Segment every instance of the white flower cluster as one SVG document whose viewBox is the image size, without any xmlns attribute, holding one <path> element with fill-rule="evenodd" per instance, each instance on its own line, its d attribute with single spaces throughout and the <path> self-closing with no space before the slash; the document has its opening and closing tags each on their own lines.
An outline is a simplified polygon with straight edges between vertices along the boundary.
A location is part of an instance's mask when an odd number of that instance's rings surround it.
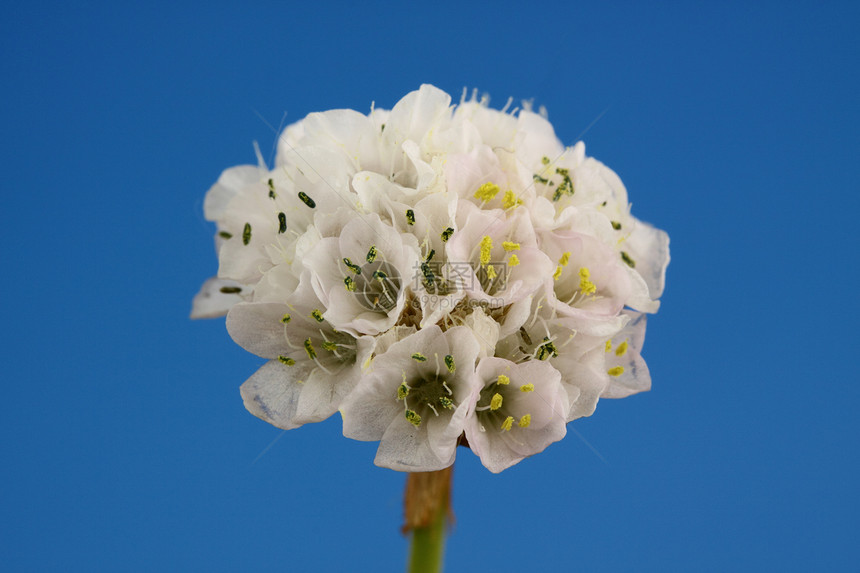
<svg viewBox="0 0 860 573">
<path fill-rule="evenodd" d="M 426 84 L 399 101 L 391 111 L 373 109 L 368 116 L 348 109 L 314 113 L 287 128 L 280 139 L 275 167 L 241 166 L 226 170 L 205 197 L 205 216 L 217 224 L 218 276 L 206 282 L 194 301 L 192 317 L 227 315 L 227 329 L 238 345 L 268 360 L 240 389 L 248 411 L 279 428 L 291 429 L 341 412 L 345 437 L 380 442 L 375 464 L 402 471 L 433 471 L 452 465 L 458 444 L 467 444 L 487 468 L 497 473 L 565 436 L 567 422 L 593 413 L 599 397 L 619 398 L 650 388 L 650 375 L 641 355 L 647 314 L 657 311 L 669 257 L 667 234 L 632 217 L 625 188 L 616 173 L 584 154 L 584 144 L 564 148 L 546 118 L 526 110 L 495 111 L 473 97 L 452 107 L 450 95 Z"/>
</svg>

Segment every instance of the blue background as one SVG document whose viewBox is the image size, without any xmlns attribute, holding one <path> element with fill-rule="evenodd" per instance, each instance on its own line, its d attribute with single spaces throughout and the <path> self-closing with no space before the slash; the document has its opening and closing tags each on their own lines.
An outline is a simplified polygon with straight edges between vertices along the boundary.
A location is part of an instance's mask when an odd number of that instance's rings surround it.
<svg viewBox="0 0 860 573">
<path fill-rule="evenodd" d="M 245 413 L 237 388 L 263 362 L 232 343 L 221 320 L 190 322 L 190 299 L 216 268 L 211 226 L 202 217 L 203 194 L 227 166 L 254 162 L 253 140 L 269 155 L 279 123 L 333 107 L 388 107 L 425 81 L 459 97 L 464 86 L 487 91 L 498 108 L 511 96 L 545 106 L 560 138 L 571 144 L 584 132 L 588 152 L 618 171 L 628 187 L 636 215 L 670 232 L 673 256 L 661 312 L 650 321 L 644 354 L 654 378 L 651 393 L 600 404 L 594 417 L 573 423 L 565 441 L 495 477 L 464 449 L 455 467 L 454 497 L 457 523 L 448 548 L 448 570 L 705 571 L 858 570 L 858 502 L 857 231 L 860 136 L 858 3 L 713 3 L 695 7 L 630 2 L 601 7 L 533 2 L 477 8 L 436 1 L 403 8 L 365 2 L 354 4 L 209 3 L 184 7 L 6 3 L 0 30 L 2 213 L 3 316 L 0 486 L 2 569 L 13 571 L 271 571 L 402 570 L 408 547 L 399 530 L 404 475 L 372 466 L 375 445 L 343 439 L 338 419 L 284 433 Z"/>
</svg>

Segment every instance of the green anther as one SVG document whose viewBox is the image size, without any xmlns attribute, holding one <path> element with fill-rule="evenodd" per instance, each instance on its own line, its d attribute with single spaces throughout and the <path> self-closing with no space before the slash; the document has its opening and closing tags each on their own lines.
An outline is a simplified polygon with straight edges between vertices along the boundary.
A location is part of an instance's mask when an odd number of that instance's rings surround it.
<svg viewBox="0 0 860 573">
<path fill-rule="evenodd" d="M 573 183 L 569 175 L 569 170 L 565 168 L 557 168 L 556 173 L 562 176 L 563 180 L 556 190 L 553 197 L 553 201 L 558 201 L 564 193 L 573 196 L 574 191 Z"/>
<path fill-rule="evenodd" d="M 366 256 L 366 262 L 371 263 L 375 261 L 377 254 L 377 250 L 375 246 L 371 246 Z"/>
<path fill-rule="evenodd" d="M 620 254 L 622 259 L 629 267 L 634 268 L 635 268 L 635 262 L 626 252 L 622 251 Z"/>
<path fill-rule="evenodd" d="M 244 245 L 248 245 L 250 242 L 252 234 L 252 229 L 250 223 L 245 223 L 242 236 L 242 240 Z"/>
<path fill-rule="evenodd" d="M 388 276 L 385 272 L 377 270 L 376 272 L 375 270 L 372 276 L 376 279 L 381 281 L 386 279 L 389 277 Z"/>
<path fill-rule="evenodd" d="M 271 199 L 275 199 L 277 196 L 274 185 L 273 179 L 269 178 L 271 179 L 268 179 L 268 184 L 269 190 L 268 195 Z"/>
<path fill-rule="evenodd" d="M 425 257 L 425 262 L 428 262 L 432 259 L 435 254 L 435 250 L 433 249 L 431 249 L 428 254 L 426 258 Z"/>
<path fill-rule="evenodd" d="M 454 357 L 451 355 L 446 355 L 444 359 L 444 361 L 449 372 L 454 373 L 455 371 L 455 364 Z"/>
<path fill-rule="evenodd" d="M 279 225 L 279 234 L 285 233 L 287 229 L 287 222 L 285 213 L 279 211 L 278 215 Z"/>
<path fill-rule="evenodd" d="M 313 360 L 316 358 L 316 354 L 312 344 L 311 338 L 309 336 L 304 342 L 304 347 L 310 359 Z"/>
<path fill-rule="evenodd" d="M 454 232 L 454 228 L 448 227 L 441 234 L 441 239 L 443 242 L 447 242 L 450 238 Z"/>
<path fill-rule="evenodd" d="M 611 224 L 614 230 L 620 230 L 622 227 L 621 223 L 617 221 L 611 221 Z"/>
<path fill-rule="evenodd" d="M 242 289 L 239 287 L 230 286 L 226 286 L 219 289 L 221 293 L 228 294 L 235 294 L 240 293 Z"/>
<path fill-rule="evenodd" d="M 352 263 L 350 259 L 348 258 L 343 258 L 343 261 L 346 266 L 352 271 L 356 274 L 361 274 L 361 268 L 359 265 Z"/>
<path fill-rule="evenodd" d="M 308 196 L 305 192 L 301 191 L 298 194 L 298 198 L 307 206 L 311 208 L 315 208 L 316 204 L 314 200 Z"/>
<path fill-rule="evenodd" d="M 233 235 L 230 233 L 226 231 L 220 231 L 218 234 L 221 238 L 228 239 L 232 238 Z"/>
<path fill-rule="evenodd" d="M 410 390 L 406 383 L 401 383 L 397 390 L 397 399 L 402 400 L 408 396 Z"/>
<path fill-rule="evenodd" d="M 414 211 L 411 209 L 407 209 L 406 214 L 406 216 L 407 224 L 411 226 L 415 224 L 415 218 Z"/>
<path fill-rule="evenodd" d="M 545 184 L 549 183 L 549 179 L 548 179 L 537 174 L 533 174 L 533 180 L 536 182 L 540 183 Z"/>
<path fill-rule="evenodd" d="M 438 401 L 440 405 L 444 408 L 449 410 L 454 408 L 454 404 L 452 400 L 450 398 L 446 397 L 440 397 Z"/>
<path fill-rule="evenodd" d="M 544 337 L 544 342 L 538 349 L 537 359 L 542 360 L 546 360 L 550 358 L 558 355 L 557 349 L 552 342 L 548 337 Z"/>
<path fill-rule="evenodd" d="M 419 427 L 421 423 L 421 416 L 415 412 L 411 410 L 405 410 L 405 416 L 408 422 L 417 427 Z"/>
<path fill-rule="evenodd" d="M 429 285 L 434 283 L 436 279 L 434 274 L 431 269 L 429 264 L 425 263 L 421 263 L 420 267 L 426 283 Z"/>
<path fill-rule="evenodd" d="M 323 323 L 324 319 L 320 310 L 319 309 L 315 309 L 310 313 L 312 318 L 313 318 L 318 322 Z"/>
<path fill-rule="evenodd" d="M 423 355 L 420 353 L 416 353 L 412 354 L 411 358 L 419 362 L 426 362 L 427 358 Z"/>
<path fill-rule="evenodd" d="M 355 282 L 352 278 L 348 276 L 344 278 L 344 282 L 346 290 L 353 292 L 356 290 L 356 286 Z"/>
<path fill-rule="evenodd" d="M 289 323 L 291 319 L 291 315 L 287 313 L 286 315 L 285 313 L 281 319 L 281 322 L 285 324 Z"/>
<path fill-rule="evenodd" d="M 541 161 L 543 165 L 549 165 L 550 161 L 549 157 L 545 156 L 543 157 L 542 157 Z"/>
<path fill-rule="evenodd" d="M 289 357 L 281 355 L 278 355 L 278 360 L 282 363 L 288 366 L 292 366 L 295 365 L 295 360 Z"/>
<path fill-rule="evenodd" d="M 326 340 L 322 344 L 323 349 L 328 351 L 333 352 L 337 350 L 337 345 L 335 342 Z"/>
<path fill-rule="evenodd" d="M 381 124 L 381 130 L 379 131 L 384 132 L 385 127 L 385 123 Z"/>
</svg>

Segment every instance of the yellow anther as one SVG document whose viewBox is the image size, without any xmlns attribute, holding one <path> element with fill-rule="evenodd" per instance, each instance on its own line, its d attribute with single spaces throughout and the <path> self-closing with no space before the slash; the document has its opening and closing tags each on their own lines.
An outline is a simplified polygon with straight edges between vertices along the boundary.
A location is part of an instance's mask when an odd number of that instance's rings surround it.
<svg viewBox="0 0 860 573">
<path fill-rule="evenodd" d="M 397 400 L 401 400 L 407 397 L 409 393 L 409 388 L 405 382 L 398 387 L 397 394 Z"/>
<path fill-rule="evenodd" d="M 595 293 L 597 289 L 595 284 L 589 280 L 590 274 L 590 270 L 586 267 L 582 267 L 579 271 L 580 280 L 579 289 L 584 295 L 590 295 Z"/>
<path fill-rule="evenodd" d="M 495 279 L 497 275 L 497 274 L 493 265 L 491 265 L 487 267 L 487 275 L 490 280 Z"/>
<path fill-rule="evenodd" d="M 501 374 L 498 376 L 497 383 L 500 385 L 507 385 L 511 382 L 508 376 Z"/>
<path fill-rule="evenodd" d="M 531 392 L 535 390 L 534 384 L 529 383 L 529 384 L 522 385 L 520 388 L 521 392 Z"/>
<path fill-rule="evenodd" d="M 493 411 L 498 410 L 501 406 L 503 401 L 503 397 L 500 393 L 495 393 L 492 397 L 490 404 L 490 409 Z"/>
<path fill-rule="evenodd" d="M 507 262 L 508 266 L 513 267 L 519 265 L 520 263 L 518 256 L 515 254 L 511 254 Z"/>
<path fill-rule="evenodd" d="M 500 428 L 504 431 L 510 431 L 513 425 L 514 420 L 514 416 L 508 416 L 502 423 Z"/>
<path fill-rule="evenodd" d="M 624 367 L 620 366 L 616 366 L 616 367 L 611 368 L 606 372 L 611 376 L 615 377 L 619 376 L 624 373 Z"/>
<path fill-rule="evenodd" d="M 518 426 L 522 428 L 526 428 L 530 425 L 531 419 L 531 415 L 529 414 L 524 414 L 520 419 L 518 423 Z"/>
<path fill-rule="evenodd" d="M 616 356 L 621 356 L 625 354 L 628 348 L 628 343 L 626 340 L 623 342 L 617 347 L 615 352 Z"/>
<path fill-rule="evenodd" d="M 480 262 L 483 266 L 490 262 L 492 246 L 493 246 L 492 239 L 486 234 L 482 239 L 480 245 Z"/>
<path fill-rule="evenodd" d="M 504 194 L 502 200 L 502 205 L 503 209 L 507 209 L 523 204 L 522 200 L 517 198 L 517 197 L 512 190 L 507 190 Z"/>
<path fill-rule="evenodd" d="M 605 344 L 605 352 L 609 352 L 612 348 L 612 342 L 611 340 L 607 340 Z"/>
<path fill-rule="evenodd" d="M 405 410 L 405 417 L 409 423 L 417 427 L 421 425 L 421 416 L 415 412 L 411 410 Z"/>
<path fill-rule="evenodd" d="M 554 280 L 558 280 L 560 277 L 562 273 L 563 267 L 559 265 L 553 275 Z"/>
<path fill-rule="evenodd" d="M 508 241 L 503 241 L 502 243 L 503 249 L 507 252 L 518 250 L 520 250 L 521 247 L 519 243 Z"/>
<path fill-rule="evenodd" d="M 499 186 L 491 182 L 487 182 L 480 186 L 479 189 L 475 192 L 474 197 L 484 202 L 492 200 L 496 196 L 500 190 Z"/>
<path fill-rule="evenodd" d="M 564 252 L 559 260 L 559 265 L 563 267 L 568 265 L 571 254 L 570 252 Z"/>
<path fill-rule="evenodd" d="M 295 360 L 289 357 L 281 355 L 278 355 L 278 360 L 282 363 L 288 366 L 292 366 L 295 365 Z"/>
</svg>

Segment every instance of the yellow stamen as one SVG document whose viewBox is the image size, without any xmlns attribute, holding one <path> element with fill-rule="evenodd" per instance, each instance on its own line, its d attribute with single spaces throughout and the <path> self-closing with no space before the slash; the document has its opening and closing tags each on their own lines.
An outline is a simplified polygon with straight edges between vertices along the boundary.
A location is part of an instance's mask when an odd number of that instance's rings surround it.
<svg viewBox="0 0 860 573">
<path fill-rule="evenodd" d="M 605 346 L 605 352 L 609 352 L 612 348 L 612 342 L 611 340 L 607 340 Z"/>
<path fill-rule="evenodd" d="M 520 389 L 523 392 L 530 392 L 534 391 L 534 384 L 529 383 L 521 386 Z"/>
<path fill-rule="evenodd" d="M 507 385 L 511 382 L 508 376 L 501 374 L 498 377 L 497 383 L 500 385 Z"/>
<path fill-rule="evenodd" d="M 520 419 L 518 423 L 518 426 L 522 428 L 526 428 L 530 425 L 531 419 L 531 415 L 529 414 L 524 414 Z"/>
<path fill-rule="evenodd" d="M 514 417 L 512 416 L 508 416 L 502 423 L 500 428 L 504 431 L 510 431 L 512 427 L 514 421 Z"/>
<path fill-rule="evenodd" d="M 621 356 L 625 354 L 628 348 L 628 343 L 626 340 L 620 344 L 617 348 L 615 352 L 616 356 Z"/>
<path fill-rule="evenodd" d="M 503 241 L 502 243 L 503 249 L 507 252 L 513 251 L 516 250 L 520 250 L 521 247 L 519 243 L 508 241 Z"/>
<path fill-rule="evenodd" d="M 624 367 L 620 366 L 616 366 L 616 367 L 611 368 L 606 372 L 610 375 L 614 377 L 617 377 L 624 373 Z"/>
<path fill-rule="evenodd" d="M 490 280 L 495 279 L 497 275 L 494 266 L 491 265 L 487 267 L 487 275 Z"/>
<path fill-rule="evenodd" d="M 515 254 L 511 254 L 507 262 L 508 266 L 513 267 L 519 265 L 520 263 L 518 256 Z"/>
<path fill-rule="evenodd" d="M 475 192 L 474 197 L 482 201 L 486 202 L 491 200 L 497 195 L 500 190 L 499 186 L 491 182 L 487 182 L 480 186 L 478 190 Z"/>
<path fill-rule="evenodd" d="M 507 190 L 504 194 L 502 201 L 502 205 L 503 209 L 507 209 L 523 204 L 522 200 L 517 198 L 512 190 Z"/>
<path fill-rule="evenodd" d="M 503 397 L 500 393 L 495 393 L 491 399 L 490 408 L 493 411 L 498 410 L 501 406 L 503 401 Z"/>
<path fill-rule="evenodd" d="M 580 281 L 579 290 L 585 295 L 590 295 L 595 293 L 597 289 L 595 284 L 589 280 L 590 274 L 590 270 L 586 267 L 582 267 L 579 271 Z"/>
<path fill-rule="evenodd" d="M 483 266 L 490 262 L 492 246 L 493 246 L 492 239 L 486 234 L 482 239 L 480 245 L 480 262 Z"/>
<path fill-rule="evenodd" d="M 568 265 L 571 254 L 570 252 L 564 252 L 559 260 L 559 265 L 563 267 Z"/>
<path fill-rule="evenodd" d="M 560 277 L 562 273 L 563 267 L 559 265 L 553 275 L 554 280 L 558 280 Z"/>
</svg>

